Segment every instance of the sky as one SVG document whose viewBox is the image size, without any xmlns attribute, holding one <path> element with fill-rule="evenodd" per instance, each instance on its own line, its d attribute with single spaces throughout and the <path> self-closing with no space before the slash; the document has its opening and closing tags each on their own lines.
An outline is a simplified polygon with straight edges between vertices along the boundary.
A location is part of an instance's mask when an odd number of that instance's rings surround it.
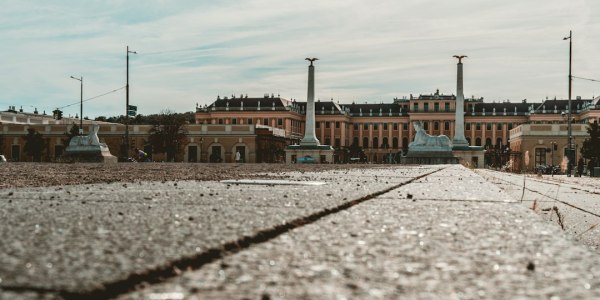
<svg viewBox="0 0 600 300">
<path fill-rule="evenodd" d="M 261 98 L 265 93 L 306 102 L 307 66 L 306 57 L 317 57 L 315 97 L 322 101 L 331 100 L 341 103 L 391 103 L 393 99 L 432 93 L 439 89 L 442 94 L 456 94 L 456 60 L 452 55 L 463 54 L 465 97 L 483 97 L 485 101 L 540 102 L 547 98 L 567 99 L 568 93 L 569 41 L 562 39 L 573 31 L 573 76 L 600 80 L 600 17 L 600 0 L 452 0 L 374 0 L 318 0 L 288 1 L 266 0 L 223 1 L 187 0 L 177 1 L 155 0 L 52 1 L 0 0 L 0 111 L 12 106 L 31 112 L 36 108 L 49 114 L 56 108 L 61 108 L 66 116 L 79 114 L 80 82 L 70 78 L 83 76 L 83 100 L 83 115 L 88 117 L 124 115 L 125 110 L 126 48 L 138 53 L 129 55 L 130 104 L 138 106 L 138 113 L 146 115 L 168 110 L 179 112 L 195 111 L 196 105 L 210 105 L 219 96 L 244 95 Z M 600 95 L 600 82 L 575 78 L 573 82 L 573 97 L 589 98 Z"/>
</svg>

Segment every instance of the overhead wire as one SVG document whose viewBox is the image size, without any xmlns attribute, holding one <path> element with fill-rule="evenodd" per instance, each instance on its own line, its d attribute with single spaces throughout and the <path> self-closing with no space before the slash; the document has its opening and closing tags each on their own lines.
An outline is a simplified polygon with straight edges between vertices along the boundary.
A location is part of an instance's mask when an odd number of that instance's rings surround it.
<svg viewBox="0 0 600 300">
<path fill-rule="evenodd" d="M 585 80 L 597 82 L 600 82 L 600 80 L 593 79 L 580 77 L 576 76 L 572 76 L 570 77 L 575 78 Z"/>
<path fill-rule="evenodd" d="M 116 92 L 125 88 L 127 87 L 125 86 L 118 88 L 102 94 L 77 102 L 60 107 L 58 107 L 58 109 L 62 109 L 68 107 L 79 104 L 82 102 L 85 102 L 96 99 L 109 94 Z"/>
</svg>

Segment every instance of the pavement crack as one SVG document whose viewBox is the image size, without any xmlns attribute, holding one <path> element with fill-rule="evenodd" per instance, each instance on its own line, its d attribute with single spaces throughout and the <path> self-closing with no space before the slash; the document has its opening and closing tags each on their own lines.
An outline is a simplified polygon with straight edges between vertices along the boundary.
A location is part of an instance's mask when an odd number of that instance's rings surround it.
<svg viewBox="0 0 600 300">
<path fill-rule="evenodd" d="M 325 217 L 348 209 L 359 204 L 372 199 L 440 171 L 446 168 L 440 168 L 391 187 L 357 199 L 345 202 L 333 208 L 327 208 L 309 215 L 297 218 L 281 225 L 261 230 L 251 236 L 246 236 L 234 241 L 231 241 L 191 256 L 183 257 L 152 269 L 129 274 L 126 278 L 106 283 L 102 283 L 90 289 L 77 291 L 62 290 L 57 292 L 63 299 L 105 299 L 114 298 L 133 290 L 143 284 L 157 284 L 180 275 L 182 270 L 190 271 L 199 269 L 205 265 L 246 249 L 254 245 L 266 242 L 290 231 L 315 222 Z"/>
</svg>

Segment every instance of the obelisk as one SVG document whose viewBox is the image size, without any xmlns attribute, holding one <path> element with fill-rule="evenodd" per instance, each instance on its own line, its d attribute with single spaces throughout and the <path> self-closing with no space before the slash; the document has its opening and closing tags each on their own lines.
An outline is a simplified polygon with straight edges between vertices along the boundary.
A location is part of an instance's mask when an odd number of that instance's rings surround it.
<svg viewBox="0 0 600 300">
<path fill-rule="evenodd" d="M 315 134 L 315 115 L 314 92 L 314 69 L 313 62 L 319 59 L 317 58 L 307 58 L 305 59 L 311 62 L 308 68 L 308 89 L 307 96 L 306 113 L 305 130 L 305 134 L 303 138 L 300 142 L 300 145 L 307 146 L 319 146 L 320 143 Z"/>
<path fill-rule="evenodd" d="M 457 57 L 459 61 L 457 65 L 457 93 L 456 100 L 455 129 L 454 136 L 452 142 L 454 149 L 469 146 L 468 142 L 465 137 L 464 132 L 464 106 L 463 83 L 463 67 L 461 59 L 468 56 L 462 55 L 460 56 L 456 55 L 452 57 Z"/>
</svg>

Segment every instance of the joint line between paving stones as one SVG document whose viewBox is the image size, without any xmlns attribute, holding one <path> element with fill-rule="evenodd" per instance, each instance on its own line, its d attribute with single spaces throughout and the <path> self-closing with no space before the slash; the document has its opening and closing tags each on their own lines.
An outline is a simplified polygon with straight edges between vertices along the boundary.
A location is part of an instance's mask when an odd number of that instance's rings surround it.
<svg viewBox="0 0 600 300">
<path fill-rule="evenodd" d="M 74 292 L 66 290 L 58 291 L 59 295 L 66 299 L 102 299 L 113 298 L 131 291 L 137 286 L 143 283 L 152 284 L 157 284 L 181 274 L 182 270 L 196 270 L 207 264 L 232 254 L 237 253 L 254 245 L 266 242 L 290 231 L 315 222 L 325 217 L 348 209 L 354 206 L 382 195 L 400 187 L 406 185 L 440 171 L 445 168 L 440 168 L 378 192 L 353 200 L 343 203 L 333 208 L 328 208 L 314 213 L 271 228 L 261 230 L 252 236 L 246 236 L 238 240 L 226 243 L 216 248 L 212 248 L 192 256 L 178 259 L 161 266 L 142 272 L 131 273 L 127 278 L 120 280 L 103 284 L 99 287 L 90 290 Z"/>
</svg>

